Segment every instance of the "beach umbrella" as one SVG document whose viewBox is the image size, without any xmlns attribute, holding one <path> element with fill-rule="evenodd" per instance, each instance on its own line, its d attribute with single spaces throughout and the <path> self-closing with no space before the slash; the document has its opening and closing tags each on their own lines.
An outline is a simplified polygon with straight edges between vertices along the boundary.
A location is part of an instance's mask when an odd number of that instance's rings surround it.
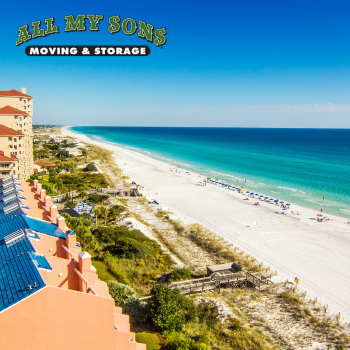
<svg viewBox="0 0 350 350">
<path fill-rule="evenodd" d="M 250 191 L 246 191 L 246 193 L 250 193 Z"/>
<path fill-rule="evenodd" d="M 270 198 L 270 200 L 275 200 L 272 198 Z"/>
<path fill-rule="evenodd" d="M 275 200 L 273 201 L 277 203 L 278 201 L 279 200 Z"/>
<path fill-rule="evenodd" d="M 252 193 L 251 191 L 251 195 L 254 195 L 253 191 Z"/>
<path fill-rule="evenodd" d="M 289 206 L 292 205 L 288 203 L 285 205 Z"/>
<path fill-rule="evenodd" d="M 270 197 L 265 197 L 263 198 L 268 199 Z"/>
<path fill-rule="evenodd" d="M 321 214 L 317 214 L 317 216 L 324 216 Z"/>
<path fill-rule="evenodd" d="M 284 204 L 283 200 L 282 202 L 281 200 L 280 204 Z"/>
<path fill-rule="evenodd" d="M 265 197 L 262 195 L 260 195 L 260 197 Z"/>
</svg>

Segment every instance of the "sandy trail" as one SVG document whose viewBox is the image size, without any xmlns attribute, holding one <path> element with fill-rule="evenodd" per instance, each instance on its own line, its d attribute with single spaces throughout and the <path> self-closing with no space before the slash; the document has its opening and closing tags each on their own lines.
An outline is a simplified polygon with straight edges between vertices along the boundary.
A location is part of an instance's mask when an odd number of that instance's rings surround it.
<svg viewBox="0 0 350 350">
<path fill-rule="evenodd" d="M 184 224 L 198 223 L 212 230 L 272 269 L 277 271 L 279 279 L 293 281 L 296 276 L 300 279 L 299 289 L 306 290 L 310 298 L 315 298 L 324 305 L 328 305 L 330 310 L 335 313 L 340 312 L 343 320 L 350 321 L 350 226 L 344 218 L 329 216 L 335 221 L 317 222 L 315 219 L 318 212 L 310 209 L 294 205 L 290 208 L 295 212 L 299 211 L 301 215 L 281 215 L 281 207 L 263 202 L 258 207 L 252 204 L 258 200 L 242 200 L 246 197 L 234 191 L 212 185 L 196 186 L 197 182 L 204 180 L 197 174 L 186 175 L 187 170 L 181 169 L 179 173 L 170 170 L 171 165 L 151 158 L 143 154 L 107 143 L 93 141 L 86 136 L 63 129 L 62 133 L 116 152 L 119 156 L 115 158 L 117 164 L 135 181 L 145 187 L 143 194 L 155 199 L 163 206 L 167 206 Z"/>
</svg>

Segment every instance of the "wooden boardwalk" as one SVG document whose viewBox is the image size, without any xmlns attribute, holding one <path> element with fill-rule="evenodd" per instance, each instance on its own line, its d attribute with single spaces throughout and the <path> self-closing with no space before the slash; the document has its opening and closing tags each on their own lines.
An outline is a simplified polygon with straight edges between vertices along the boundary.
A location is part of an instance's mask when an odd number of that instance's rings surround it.
<svg viewBox="0 0 350 350">
<path fill-rule="evenodd" d="M 169 286 L 170 289 L 178 288 L 182 294 L 188 294 L 208 291 L 211 290 L 216 290 L 220 291 L 221 286 L 232 287 L 230 288 L 245 287 L 250 287 L 254 288 L 259 289 L 266 287 L 270 284 L 274 284 L 268 278 L 257 273 L 241 272 L 240 273 L 218 274 L 214 273 L 209 277 L 199 279 L 175 282 L 171 283 Z"/>
</svg>

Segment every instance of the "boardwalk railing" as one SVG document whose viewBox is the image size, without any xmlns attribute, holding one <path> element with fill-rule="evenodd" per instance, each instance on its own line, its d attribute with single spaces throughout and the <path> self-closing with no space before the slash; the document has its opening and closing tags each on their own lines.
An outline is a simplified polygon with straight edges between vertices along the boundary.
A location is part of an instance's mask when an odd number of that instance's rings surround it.
<svg viewBox="0 0 350 350">
<path fill-rule="evenodd" d="M 257 273 L 242 272 L 240 273 L 218 274 L 214 273 L 210 277 L 202 278 L 194 280 L 189 280 L 171 283 L 168 287 L 172 289 L 177 288 L 180 290 L 181 294 L 187 294 L 201 292 L 218 289 L 223 285 L 230 286 L 231 288 L 244 285 L 252 286 L 254 288 L 261 289 L 262 286 L 266 286 L 274 283 L 268 279 L 268 278 Z"/>
</svg>

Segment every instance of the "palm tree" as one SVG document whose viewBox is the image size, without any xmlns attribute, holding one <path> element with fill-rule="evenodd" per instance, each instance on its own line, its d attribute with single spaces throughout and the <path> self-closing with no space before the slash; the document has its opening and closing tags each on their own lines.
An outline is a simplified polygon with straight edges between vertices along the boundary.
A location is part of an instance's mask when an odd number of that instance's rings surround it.
<svg viewBox="0 0 350 350">
<path fill-rule="evenodd" d="M 63 188 L 64 188 L 63 183 L 61 179 L 58 179 L 56 182 L 55 186 L 56 188 L 59 192 L 60 194 Z"/>
<path fill-rule="evenodd" d="M 93 209 L 92 213 L 94 214 L 96 221 L 96 229 L 98 226 L 98 216 L 99 216 L 101 212 L 100 213 L 100 209 L 101 208 L 97 207 Z"/>
<path fill-rule="evenodd" d="M 107 220 L 109 213 L 109 209 L 105 207 L 101 206 L 103 207 L 100 207 L 100 212 L 101 214 L 104 218 L 105 225 L 107 224 Z"/>
</svg>

